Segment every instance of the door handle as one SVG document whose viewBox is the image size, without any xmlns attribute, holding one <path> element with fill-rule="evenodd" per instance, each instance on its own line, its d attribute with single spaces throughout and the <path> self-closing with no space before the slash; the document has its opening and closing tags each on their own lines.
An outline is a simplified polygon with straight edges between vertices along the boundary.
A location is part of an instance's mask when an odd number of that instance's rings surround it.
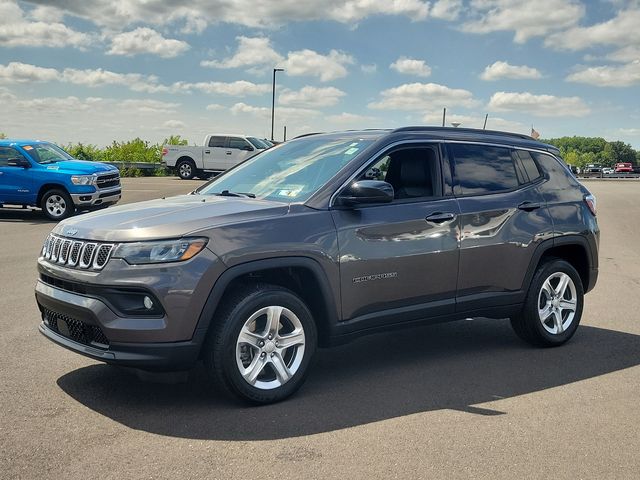
<svg viewBox="0 0 640 480">
<path fill-rule="evenodd" d="M 452 213 L 448 213 L 436 212 L 426 217 L 426 221 L 434 223 L 442 223 L 444 222 L 453 220 L 456 216 Z"/>
<path fill-rule="evenodd" d="M 226 153 L 227 155 L 231 155 L 233 153 L 231 151 L 227 151 Z"/>
<path fill-rule="evenodd" d="M 542 204 L 535 202 L 525 201 L 521 203 L 520 203 L 517 208 L 521 210 L 529 212 L 540 208 Z"/>
<path fill-rule="evenodd" d="M 209 154 L 210 152 L 210 150 L 206 150 L 203 152 Z"/>
</svg>

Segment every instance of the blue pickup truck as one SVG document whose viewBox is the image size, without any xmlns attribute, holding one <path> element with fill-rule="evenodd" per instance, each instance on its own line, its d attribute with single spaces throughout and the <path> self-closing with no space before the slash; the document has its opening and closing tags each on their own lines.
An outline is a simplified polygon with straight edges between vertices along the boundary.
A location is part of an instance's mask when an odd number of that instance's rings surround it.
<svg viewBox="0 0 640 480">
<path fill-rule="evenodd" d="M 100 208 L 117 203 L 121 197 L 120 175 L 116 167 L 106 164 L 77 160 L 56 145 L 42 141 L 1 139 L 0 144 L 0 206 L 9 205 L 35 206 L 41 208 L 46 217 L 58 221 L 71 215 L 77 210 L 86 210 Z"/>
</svg>

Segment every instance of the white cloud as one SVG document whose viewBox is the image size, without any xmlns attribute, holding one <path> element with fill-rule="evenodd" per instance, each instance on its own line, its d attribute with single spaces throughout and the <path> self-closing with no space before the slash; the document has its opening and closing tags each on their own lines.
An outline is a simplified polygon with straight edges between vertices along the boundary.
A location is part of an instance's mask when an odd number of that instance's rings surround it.
<svg viewBox="0 0 640 480">
<path fill-rule="evenodd" d="M 156 55 L 163 58 L 173 58 L 187 51 L 190 47 L 188 43 L 184 41 L 173 39 L 168 39 L 164 37 L 159 33 L 151 28 L 139 27 L 134 30 L 117 34 L 111 38 L 111 46 L 107 53 L 109 55 L 117 55 L 132 56 L 140 54 L 149 54 Z"/>
<path fill-rule="evenodd" d="M 172 85 L 171 89 L 176 91 L 189 92 L 195 90 L 210 94 L 214 94 L 240 97 L 250 95 L 260 95 L 271 91 L 271 85 L 267 84 L 256 84 L 248 81 L 241 80 L 232 82 L 197 82 L 193 83 L 183 82 L 178 82 Z"/>
<path fill-rule="evenodd" d="M 607 21 L 586 27 L 576 26 L 567 30 L 551 35 L 545 42 L 546 46 L 552 47 L 557 49 L 580 50 L 591 48 L 598 45 L 614 45 L 622 47 L 634 44 L 637 48 L 640 44 L 640 4 L 636 8 L 621 11 L 613 18 Z"/>
<path fill-rule="evenodd" d="M 218 104 L 213 103 L 215 104 L 209 104 L 206 106 L 206 110 L 209 111 L 219 111 L 224 109 L 226 108 L 222 105 Z"/>
<path fill-rule="evenodd" d="M 369 104 L 369 108 L 391 110 L 425 110 L 447 106 L 456 106 L 473 107 L 479 103 L 473 99 L 472 93 L 463 89 L 453 89 L 446 86 L 433 83 L 412 83 L 385 90 L 381 92 L 382 100 L 375 102 Z"/>
<path fill-rule="evenodd" d="M 306 86 L 297 91 L 291 90 L 283 90 L 279 97 L 279 104 L 287 106 L 302 107 L 312 107 L 310 108 L 324 107 L 336 105 L 339 101 L 346 93 L 334 87 L 321 88 L 310 86 Z"/>
<path fill-rule="evenodd" d="M 318 116 L 320 112 L 316 110 L 310 109 L 286 107 L 278 107 L 276 110 L 276 115 L 280 123 L 285 123 L 290 120 L 306 119 L 306 118 Z M 266 119 L 271 117 L 271 109 L 268 107 L 257 107 L 240 102 L 233 105 L 230 110 L 233 115 L 239 115 L 246 114 Z"/>
<path fill-rule="evenodd" d="M 617 50 L 607 55 L 607 58 L 613 61 L 622 62 L 632 62 L 636 60 L 640 59 L 640 41 L 636 45 L 628 45 Z"/>
<path fill-rule="evenodd" d="M 334 115 L 330 115 L 325 118 L 330 124 L 334 124 L 338 125 L 343 128 L 351 127 L 354 128 L 366 128 L 366 126 L 371 124 L 371 122 L 376 122 L 379 120 L 375 117 L 345 112 L 340 113 L 342 114 Z"/>
<path fill-rule="evenodd" d="M 526 66 L 515 66 L 503 61 L 496 61 L 491 65 L 487 66 L 480 76 L 481 80 L 492 81 L 504 78 L 515 79 L 538 79 L 542 77 L 542 75 L 537 69 Z"/>
<path fill-rule="evenodd" d="M 270 39 L 266 37 L 247 37 L 241 36 L 236 38 L 238 41 L 238 47 L 234 55 L 221 61 L 211 60 L 203 61 L 199 64 L 204 67 L 223 68 L 223 69 L 247 67 L 253 68 L 263 66 L 275 66 L 284 59 L 283 57 L 275 51 L 271 45 Z"/>
<path fill-rule="evenodd" d="M 322 82 L 331 81 L 346 76 L 348 72 L 346 66 L 354 63 L 354 58 L 345 53 L 335 50 L 331 50 L 328 55 L 323 55 L 308 49 L 289 52 L 286 60 L 281 65 L 289 76 L 317 76 Z"/>
<path fill-rule="evenodd" d="M 560 97 L 549 95 L 537 95 L 527 92 L 518 93 L 514 92 L 495 92 L 491 98 L 488 106 L 490 110 L 497 111 L 515 111 L 523 114 L 547 117 L 582 117 L 590 113 L 590 109 L 582 99 L 578 97 Z"/>
<path fill-rule="evenodd" d="M 163 123 L 163 127 L 171 129 L 182 129 L 186 128 L 186 124 L 182 121 L 176 120 L 168 120 Z"/>
<path fill-rule="evenodd" d="M 576 0 L 471 0 L 469 7 L 472 19 L 464 23 L 460 28 L 465 32 L 483 34 L 501 31 L 513 31 L 515 43 L 523 43 L 533 37 L 546 36 L 552 32 L 576 25 L 585 14 L 585 6 Z"/>
<path fill-rule="evenodd" d="M 347 24 L 353 24 L 373 15 L 402 15 L 414 20 L 423 20 L 429 15 L 429 2 L 424 0 L 389 0 L 385 1 L 359 0 L 327 0 L 320 6 L 317 2 L 293 0 L 280 0 L 276 2 L 269 0 L 193 0 L 187 3 L 168 0 L 94 0 L 90 2 L 83 0 L 38 0 L 39 4 L 59 7 L 69 14 L 83 18 L 100 26 L 119 29 L 125 26 L 143 23 L 155 25 L 184 24 L 184 32 L 202 32 L 207 24 L 215 24 L 224 22 L 251 27 L 260 27 L 273 28 L 294 21 L 331 20 Z M 448 11 L 443 5 L 442 11 Z"/>
<path fill-rule="evenodd" d="M 431 75 L 431 68 L 426 64 L 424 60 L 413 59 L 402 56 L 389 66 L 390 68 L 400 73 L 405 74 L 418 76 L 423 77 L 427 77 Z"/>
<path fill-rule="evenodd" d="M 46 82 L 59 80 L 60 74 L 57 69 L 39 67 L 34 65 L 17 62 L 11 62 L 7 66 L 0 64 L 0 82 L 5 83 L 19 83 Z"/>
<path fill-rule="evenodd" d="M 56 7 L 50 6 L 43 5 L 35 7 L 28 15 L 30 18 L 37 21 L 47 22 L 61 22 L 64 17 L 64 12 Z"/>
<path fill-rule="evenodd" d="M 566 80 L 571 82 L 582 83 L 603 87 L 629 87 L 640 83 L 640 60 L 636 60 L 623 66 L 600 66 L 584 68 L 576 71 L 568 76 Z"/>
<path fill-rule="evenodd" d="M 307 49 L 289 52 L 285 57 L 281 55 L 272 47 L 270 39 L 266 37 L 247 37 L 241 36 L 236 38 L 238 42 L 238 47 L 233 55 L 223 60 L 206 60 L 201 62 L 200 66 L 225 69 L 249 67 L 249 73 L 262 73 L 274 67 L 280 67 L 285 69 L 285 73 L 290 76 L 317 76 L 322 81 L 329 81 L 346 76 L 348 72 L 346 66 L 355 63 L 353 57 L 343 52 L 332 50 L 326 55 Z"/>
<path fill-rule="evenodd" d="M 40 9 L 35 9 L 32 14 L 36 21 L 32 21 L 26 17 L 22 9 L 12 0 L 1 0 L 0 5 L 0 47 L 74 47 L 80 49 L 84 49 L 94 41 L 92 36 L 72 29 L 59 22 L 60 18 L 59 13 L 48 19 L 42 17 L 45 12 L 52 12 L 52 8 Z"/>
<path fill-rule="evenodd" d="M 462 0 L 439 0 L 433 4 L 432 9 L 431 7 L 430 15 L 435 18 L 452 21 L 457 19 L 462 11 L 463 5 Z"/>
<path fill-rule="evenodd" d="M 151 75 L 144 75 L 136 73 L 131 73 L 123 74 L 101 69 L 85 69 L 83 70 L 70 68 L 66 68 L 62 73 L 61 80 L 69 83 L 93 88 L 108 85 L 117 85 L 126 87 L 134 91 L 152 93 L 171 91 L 169 87 L 159 84 L 157 76 Z"/>
<path fill-rule="evenodd" d="M 128 111 L 133 111 L 158 114 L 167 114 L 175 112 L 180 105 L 179 103 L 157 101 L 152 99 L 128 99 L 121 102 L 121 106 Z"/>
<path fill-rule="evenodd" d="M 373 63 L 375 64 L 365 64 L 361 65 L 361 69 L 363 73 L 368 74 L 373 74 L 377 72 L 377 64 Z"/>
</svg>

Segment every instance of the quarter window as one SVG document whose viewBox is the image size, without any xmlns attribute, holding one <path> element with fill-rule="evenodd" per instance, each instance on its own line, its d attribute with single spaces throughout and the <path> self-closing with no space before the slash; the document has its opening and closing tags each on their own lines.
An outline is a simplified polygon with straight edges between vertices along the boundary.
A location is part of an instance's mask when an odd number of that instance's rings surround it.
<svg viewBox="0 0 640 480">
<path fill-rule="evenodd" d="M 528 181 L 534 181 L 540 177 L 540 173 L 538 168 L 533 158 L 529 152 L 522 150 L 518 150 L 517 153 L 525 172 L 527 177 L 528 177 Z"/>
<path fill-rule="evenodd" d="M 509 190 L 517 188 L 519 184 L 510 149 L 506 148 L 477 145 L 451 144 L 455 165 L 455 173 L 462 195 L 471 195 L 491 193 Z"/>
</svg>

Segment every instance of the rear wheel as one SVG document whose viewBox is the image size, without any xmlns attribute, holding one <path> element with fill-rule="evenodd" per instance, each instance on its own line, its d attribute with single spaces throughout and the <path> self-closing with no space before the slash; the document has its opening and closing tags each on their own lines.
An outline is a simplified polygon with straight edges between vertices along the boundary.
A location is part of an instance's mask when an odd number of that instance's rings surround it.
<svg viewBox="0 0 640 480">
<path fill-rule="evenodd" d="M 192 160 L 180 160 L 176 166 L 176 169 L 179 177 L 186 180 L 191 179 L 196 175 L 196 170 L 195 165 Z"/>
<path fill-rule="evenodd" d="M 522 311 L 518 316 L 511 318 L 511 323 L 517 335 L 527 342 L 537 346 L 549 347 L 562 345 L 572 337 L 578 326 L 582 315 L 584 293 L 581 278 L 573 266 L 564 260 L 552 259 L 540 265 L 533 279 Z"/>
<path fill-rule="evenodd" d="M 57 189 L 52 189 L 44 193 L 41 200 L 41 207 L 45 215 L 52 220 L 59 221 L 73 214 L 75 210 L 75 208 L 71 198 L 65 191 Z"/>
<path fill-rule="evenodd" d="M 228 299 L 214 320 L 215 324 L 209 334 L 205 350 L 204 363 L 210 375 L 235 395 L 249 402 L 263 404 L 277 402 L 293 394 L 304 382 L 311 359 L 315 351 L 317 341 L 316 328 L 310 312 L 304 302 L 291 291 L 275 285 L 257 284 L 240 289 L 233 297 Z"/>
</svg>

